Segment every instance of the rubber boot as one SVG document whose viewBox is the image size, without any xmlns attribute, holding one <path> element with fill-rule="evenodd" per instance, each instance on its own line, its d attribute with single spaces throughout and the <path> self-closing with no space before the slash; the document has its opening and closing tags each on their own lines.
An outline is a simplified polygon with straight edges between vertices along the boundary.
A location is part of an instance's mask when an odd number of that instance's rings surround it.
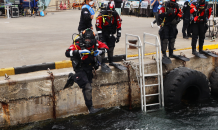
<svg viewBox="0 0 218 130">
<path fill-rule="evenodd" d="M 199 51 L 202 55 L 203 53 L 203 46 L 200 46 L 199 44 Z"/>
<path fill-rule="evenodd" d="M 169 56 L 170 58 L 174 58 L 173 55 L 173 50 L 169 48 Z"/>
<path fill-rule="evenodd" d="M 103 108 L 99 108 L 95 109 L 94 107 L 90 107 L 89 109 L 89 113 L 92 114 L 99 112 L 105 109 Z"/>
<path fill-rule="evenodd" d="M 197 53 L 196 49 L 192 49 L 192 54 L 197 55 L 198 51 Z"/>
<path fill-rule="evenodd" d="M 187 36 L 183 36 L 184 39 L 189 39 L 189 37 Z"/>
<path fill-rule="evenodd" d="M 105 56 L 105 54 L 103 54 L 102 57 L 101 69 L 104 68 L 108 68 L 110 67 L 106 65 L 105 62 L 106 62 L 104 58 Z"/>
<path fill-rule="evenodd" d="M 171 58 L 175 57 L 173 56 L 173 52 L 175 43 L 175 38 L 173 38 L 169 40 L 169 48 L 168 46 L 169 50 L 169 57 Z"/>
<path fill-rule="evenodd" d="M 162 53 L 163 57 L 167 57 L 166 52 L 167 51 L 162 51 Z"/>
<path fill-rule="evenodd" d="M 109 64 L 110 66 L 114 66 L 116 64 L 114 62 L 110 62 Z"/>
</svg>

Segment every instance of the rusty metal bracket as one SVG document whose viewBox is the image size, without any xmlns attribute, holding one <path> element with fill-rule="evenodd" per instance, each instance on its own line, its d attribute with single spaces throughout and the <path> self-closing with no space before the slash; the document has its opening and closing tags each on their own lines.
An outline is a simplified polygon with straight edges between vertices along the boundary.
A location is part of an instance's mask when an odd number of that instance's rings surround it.
<svg viewBox="0 0 218 130">
<path fill-rule="evenodd" d="M 52 96 L 51 96 L 53 104 L 53 118 L 56 119 L 56 100 L 55 91 L 54 80 L 54 76 L 52 72 L 51 72 L 49 68 L 48 69 L 47 73 L 50 74 L 50 78 L 52 83 Z"/>
<path fill-rule="evenodd" d="M 48 71 L 47 71 L 51 76 L 52 73 L 48 67 Z"/>
<path fill-rule="evenodd" d="M 180 55 L 186 57 L 186 55 L 182 52 L 180 52 Z"/>
<path fill-rule="evenodd" d="M 5 80 L 9 80 L 10 78 L 5 72 Z"/>
<path fill-rule="evenodd" d="M 131 86 L 130 73 L 130 68 L 131 64 L 130 66 L 131 62 L 127 63 L 126 61 L 125 66 L 126 68 L 127 66 L 128 77 L 128 81 L 129 91 L 128 89 L 129 93 L 128 95 L 129 101 L 129 109 L 132 110 L 132 102 L 131 98 L 132 100 L 131 93 Z"/>
</svg>

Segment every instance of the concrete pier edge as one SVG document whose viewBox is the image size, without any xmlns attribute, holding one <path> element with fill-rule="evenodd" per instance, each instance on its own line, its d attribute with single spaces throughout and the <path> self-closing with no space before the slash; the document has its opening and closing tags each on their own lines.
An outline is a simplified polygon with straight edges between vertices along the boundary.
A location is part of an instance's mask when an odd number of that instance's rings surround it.
<svg viewBox="0 0 218 130">
<path fill-rule="evenodd" d="M 0 76 L 5 76 L 5 74 L 9 75 L 13 75 L 26 73 L 38 71 L 50 69 L 55 69 L 68 68 L 72 67 L 72 62 L 70 60 L 66 60 L 64 61 L 60 61 L 44 63 L 31 65 L 26 65 L 18 67 L 1 68 L 0 71 Z M 121 59 L 125 59 L 126 55 L 115 55 L 113 56 L 114 62 L 118 62 L 123 60 Z M 105 59 L 105 60 L 107 64 L 108 60 L 106 56 Z"/>
<path fill-rule="evenodd" d="M 50 69 L 56 69 L 67 68 L 72 67 L 72 62 L 70 60 L 67 60 L 63 61 L 59 61 L 47 63 L 44 63 L 32 65 L 26 65 L 18 67 L 1 68 L 0 71 L 0 76 L 4 76 L 5 74 L 9 75 L 13 75 L 26 73 L 38 71 Z M 114 62 L 118 62 L 126 59 L 126 55 L 124 54 L 120 55 L 114 55 Z M 218 44 L 213 44 L 209 45 L 204 45 L 203 50 L 205 50 L 218 49 Z M 179 49 L 173 51 L 178 51 L 192 49 L 190 48 L 182 48 L 184 49 Z M 135 57 L 139 55 L 137 54 L 133 54 L 135 55 L 127 55 L 127 57 Z M 148 55 L 156 54 L 156 52 L 151 53 L 145 54 L 145 56 Z M 105 56 L 106 64 L 108 61 L 107 56 L 106 58 Z"/>
</svg>

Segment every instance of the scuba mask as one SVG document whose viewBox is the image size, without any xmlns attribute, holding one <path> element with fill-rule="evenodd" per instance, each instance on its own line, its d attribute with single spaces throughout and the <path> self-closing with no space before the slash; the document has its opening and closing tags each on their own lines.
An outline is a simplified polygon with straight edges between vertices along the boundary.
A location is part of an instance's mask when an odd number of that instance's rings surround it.
<svg viewBox="0 0 218 130">
<path fill-rule="evenodd" d="M 83 45 L 88 48 L 89 47 L 91 47 L 96 44 L 97 41 L 95 39 L 95 34 L 91 29 L 87 29 L 82 32 Z"/>
<path fill-rule="evenodd" d="M 86 48 L 91 47 L 96 44 L 97 41 L 94 39 L 84 39 L 85 46 Z"/>
</svg>

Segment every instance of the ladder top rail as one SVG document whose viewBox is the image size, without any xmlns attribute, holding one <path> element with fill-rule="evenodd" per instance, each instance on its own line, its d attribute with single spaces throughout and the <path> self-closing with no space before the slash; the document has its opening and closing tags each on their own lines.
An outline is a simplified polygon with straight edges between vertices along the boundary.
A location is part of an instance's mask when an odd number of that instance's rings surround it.
<svg viewBox="0 0 218 130">
<path fill-rule="evenodd" d="M 127 39 L 127 35 L 128 36 L 136 37 L 138 40 L 138 46 L 142 46 L 142 44 L 139 36 L 137 35 L 130 34 L 127 33 L 125 34 Z"/>
<path fill-rule="evenodd" d="M 143 35 L 147 35 L 155 37 L 159 37 L 156 35 L 144 32 Z"/>
<path fill-rule="evenodd" d="M 147 44 L 154 45 L 152 46 L 160 47 L 160 45 L 159 36 L 157 35 L 152 34 L 144 32 L 143 35 L 143 40 L 144 44 L 143 45 L 146 43 Z M 145 36 L 148 35 L 156 38 L 157 42 L 156 40 L 157 43 L 156 44 L 145 41 Z"/>
</svg>

